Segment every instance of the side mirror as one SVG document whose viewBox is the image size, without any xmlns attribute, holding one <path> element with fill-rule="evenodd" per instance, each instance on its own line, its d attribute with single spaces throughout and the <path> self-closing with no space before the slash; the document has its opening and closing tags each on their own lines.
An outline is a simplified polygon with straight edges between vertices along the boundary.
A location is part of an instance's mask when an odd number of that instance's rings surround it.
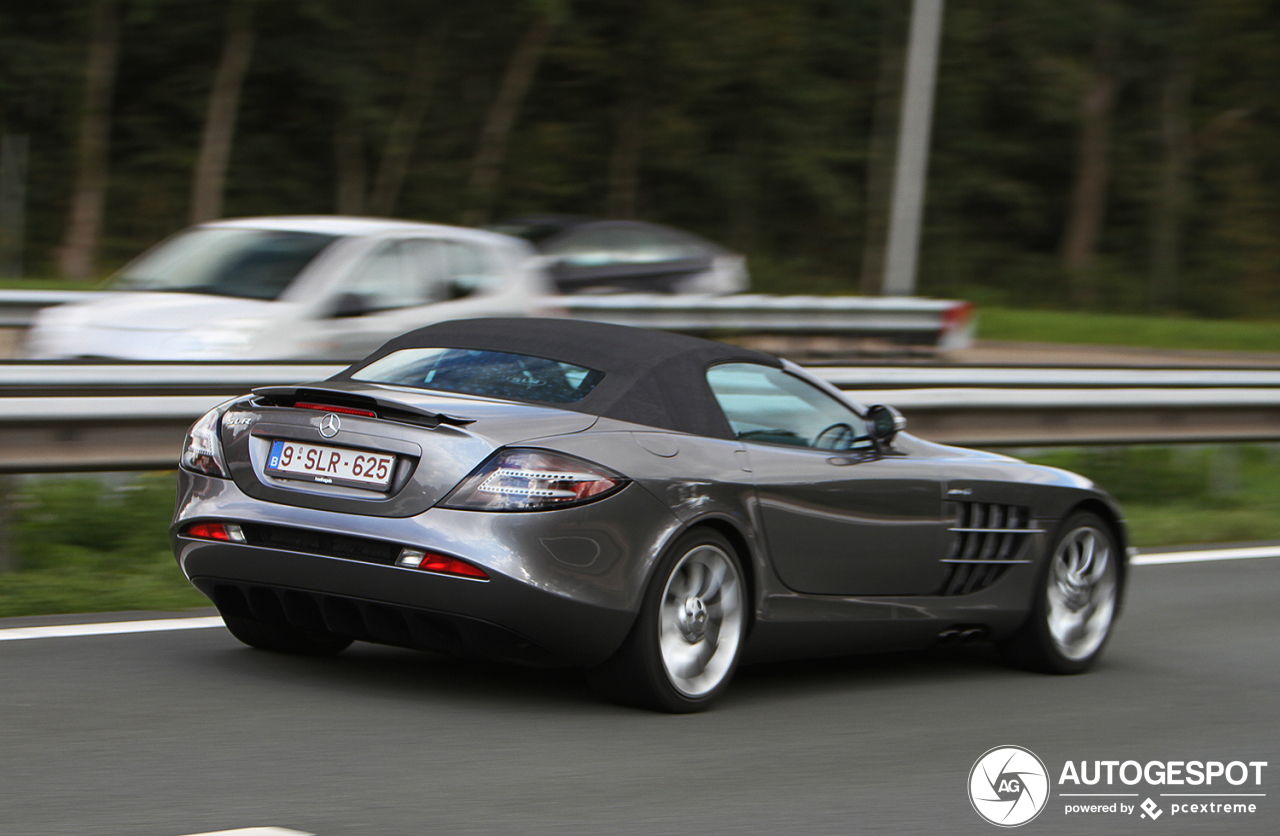
<svg viewBox="0 0 1280 836">
<path fill-rule="evenodd" d="M 446 282 L 445 289 L 445 299 L 450 301 L 465 298 L 475 294 L 479 286 L 479 282 L 475 277 L 465 276 L 457 276 Z"/>
<path fill-rule="evenodd" d="M 906 418 L 895 408 L 887 405 L 874 405 L 867 410 L 865 418 L 867 422 L 869 435 L 877 444 L 887 444 L 900 432 L 904 430 L 907 424 Z"/>
<path fill-rule="evenodd" d="M 367 294 L 353 293 L 342 293 L 334 298 L 330 304 L 328 318 L 341 318 L 361 316 L 372 311 L 372 297 Z"/>
</svg>

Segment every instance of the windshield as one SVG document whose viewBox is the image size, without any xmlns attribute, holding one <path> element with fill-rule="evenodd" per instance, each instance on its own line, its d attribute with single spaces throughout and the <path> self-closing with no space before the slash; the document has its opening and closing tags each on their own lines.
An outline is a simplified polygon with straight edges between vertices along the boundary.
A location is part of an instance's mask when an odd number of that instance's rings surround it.
<svg viewBox="0 0 1280 836">
<path fill-rule="evenodd" d="M 301 271 L 338 236 L 324 234 L 221 227 L 204 227 L 186 231 L 163 242 L 128 265 L 117 274 L 112 283 L 117 289 L 197 293 L 268 300 L 276 299 Z"/>
<path fill-rule="evenodd" d="M 352 380 L 387 384 L 504 399 L 551 403 L 574 403 L 585 397 L 605 375 L 601 372 L 563 362 L 520 354 L 481 350 L 438 348 L 401 349 L 379 359 L 352 375 Z"/>
</svg>

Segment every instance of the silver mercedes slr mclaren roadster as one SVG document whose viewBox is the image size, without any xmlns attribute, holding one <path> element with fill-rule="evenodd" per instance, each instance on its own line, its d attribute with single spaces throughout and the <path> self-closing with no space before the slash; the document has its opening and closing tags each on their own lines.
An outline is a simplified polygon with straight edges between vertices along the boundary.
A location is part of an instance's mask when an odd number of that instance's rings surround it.
<svg viewBox="0 0 1280 836">
<path fill-rule="evenodd" d="M 864 407 L 792 363 L 758 352 L 688 336 L 564 319 L 479 319 L 443 323 L 405 334 L 329 380 L 295 386 L 262 388 L 216 407 L 192 426 L 183 451 L 172 542 L 182 572 L 217 606 L 233 636 L 258 649 L 310 655 L 336 654 L 355 640 L 517 662 L 582 666 L 599 692 L 621 702 L 673 712 L 699 711 L 724 692 L 739 662 L 925 647 L 947 641 L 990 641 L 1014 664 L 1053 673 L 1083 672 L 1099 657 L 1117 616 L 1126 579 L 1125 529 L 1115 501 L 1081 476 L 996 455 L 930 443 L 904 432 L 904 419 L 889 406 Z"/>
</svg>

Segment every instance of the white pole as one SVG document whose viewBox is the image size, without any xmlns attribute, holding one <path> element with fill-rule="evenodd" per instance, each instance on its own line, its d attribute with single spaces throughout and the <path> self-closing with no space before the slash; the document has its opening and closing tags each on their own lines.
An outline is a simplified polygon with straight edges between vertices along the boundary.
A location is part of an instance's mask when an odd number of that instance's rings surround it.
<svg viewBox="0 0 1280 836">
<path fill-rule="evenodd" d="M 914 0 L 910 28 L 888 241 L 883 296 L 909 296 L 915 293 L 918 253 L 927 171 L 933 104 L 944 0 Z"/>
</svg>

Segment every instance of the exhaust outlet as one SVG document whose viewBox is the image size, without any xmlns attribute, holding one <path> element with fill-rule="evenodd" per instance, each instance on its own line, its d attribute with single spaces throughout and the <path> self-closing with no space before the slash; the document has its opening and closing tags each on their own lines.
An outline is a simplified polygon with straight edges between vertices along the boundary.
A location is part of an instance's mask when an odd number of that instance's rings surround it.
<svg viewBox="0 0 1280 836">
<path fill-rule="evenodd" d="M 983 626 L 966 626 L 960 625 L 940 632 L 937 638 L 938 644 L 944 646 L 949 645 L 977 643 L 985 640 L 987 636 L 987 628 Z"/>
</svg>

